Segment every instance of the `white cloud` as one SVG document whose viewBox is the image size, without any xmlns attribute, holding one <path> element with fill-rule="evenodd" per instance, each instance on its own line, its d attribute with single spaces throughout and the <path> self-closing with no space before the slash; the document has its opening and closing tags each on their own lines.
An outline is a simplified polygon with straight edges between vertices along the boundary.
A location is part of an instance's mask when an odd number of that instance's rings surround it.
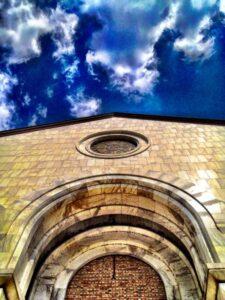
<svg viewBox="0 0 225 300">
<path fill-rule="evenodd" d="M 70 111 L 72 116 L 79 117 L 85 117 L 93 115 L 95 115 L 100 111 L 101 101 L 100 99 L 93 97 L 85 97 L 83 90 L 81 90 L 81 91 L 74 95 L 71 95 L 67 96 L 67 100 L 70 104 L 71 106 Z"/>
<path fill-rule="evenodd" d="M 177 2 L 171 4 L 169 13 L 167 17 L 151 29 L 149 33 L 149 37 L 151 41 L 152 44 L 154 44 L 158 41 L 162 34 L 165 29 L 172 29 L 175 27 L 177 18 L 179 12 L 180 4 Z"/>
<path fill-rule="evenodd" d="M 59 74 L 56 72 L 54 72 L 52 76 L 53 79 L 56 80 L 58 79 Z"/>
<path fill-rule="evenodd" d="M 52 87 L 48 87 L 46 90 L 46 95 L 47 93 L 48 98 L 52 98 L 54 94 L 54 91 Z"/>
<path fill-rule="evenodd" d="M 0 43 L 5 47 L 10 48 L 12 52 L 8 63 L 21 63 L 26 61 L 33 57 L 40 55 L 41 51 L 39 41 L 40 36 L 50 31 L 49 24 L 47 16 L 40 11 L 36 10 L 32 3 L 25 0 L 23 1 L 19 1 L 15 4 L 14 1 L 10 1 L 10 7 L 4 11 L 3 17 L 4 23 L 4 27 L 1 27 L 0 32 Z"/>
<path fill-rule="evenodd" d="M 22 106 L 29 106 L 31 102 L 31 99 L 29 95 L 27 94 L 25 94 L 22 104 Z"/>
<path fill-rule="evenodd" d="M 132 73 L 132 69 L 128 66 L 120 64 L 118 64 L 114 66 L 114 69 L 115 73 L 119 76 L 124 76 L 124 75 Z"/>
<path fill-rule="evenodd" d="M 86 55 L 86 61 L 88 65 L 88 70 L 91 75 L 95 75 L 94 73 L 93 66 L 94 64 L 98 64 L 99 63 L 106 66 L 110 65 L 111 61 L 111 59 L 109 53 L 106 51 L 96 51 L 96 52 L 89 50 Z"/>
<path fill-rule="evenodd" d="M 37 125 L 38 116 L 35 114 L 33 115 L 32 116 L 28 124 L 28 126 L 33 126 Z"/>
<path fill-rule="evenodd" d="M 165 29 L 172 29 L 175 27 L 178 13 L 179 9 L 179 3 L 173 3 L 170 8 L 168 16 L 151 29 L 149 33 L 149 44 L 148 48 L 144 51 L 139 51 L 139 61 L 143 63 L 137 68 L 133 71 L 125 72 L 124 74 L 124 70 L 129 70 L 127 67 L 119 70 L 122 76 L 117 77 L 117 84 L 122 92 L 131 93 L 138 92 L 142 94 L 151 93 L 160 75 L 157 69 L 157 59 L 154 53 L 154 46 L 161 36 Z M 114 68 L 115 72 L 117 70 Z M 123 82 L 125 84 L 120 84 Z M 118 72 L 116 72 L 119 76 Z"/>
<path fill-rule="evenodd" d="M 73 84 L 74 77 L 79 74 L 78 65 L 80 60 L 76 59 L 71 63 L 68 64 L 62 57 L 61 61 L 62 65 L 62 71 L 66 78 L 66 80 L 68 84 L 68 87 L 72 82 Z"/>
<path fill-rule="evenodd" d="M 144 94 L 151 93 L 160 75 L 157 69 L 157 59 L 154 52 L 154 47 L 165 29 L 171 29 L 175 27 L 180 5 L 177 3 L 172 3 L 170 6 L 168 16 L 164 19 L 159 19 L 159 22 L 149 30 L 149 23 L 147 28 L 142 28 L 143 32 L 140 33 L 142 39 L 146 42 L 140 41 L 140 44 L 135 45 L 132 54 L 125 55 L 127 46 L 125 50 L 122 46 L 116 53 L 109 52 L 97 46 L 103 44 L 104 44 L 104 39 L 101 40 L 98 35 L 98 44 L 95 40 L 94 45 L 95 51 L 93 50 L 88 52 L 86 58 L 89 68 L 90 74 L 94 75 L 93 68 L 94 64 L 99 63 L 107 67 L 111 81 L 111 85 L 122 93 L 131 97 L 133 93 L 135 99 L 137 99 L 137 94 Z M 134 9 L 132 3 L 136 5 L 134 2 L 129 2 L 128 7 Z M 117 8 L 118 15 L 116 14 L 115 18 L 122 18 Z M 154 5 L 153 1 L 150 5 Z M 123 18 L 126 19 L 127 15 Z"/>
<path fill-rule="evenodd" d="M 8 96 L 11 92 L 14 85 L 18 83 L 16 78 L 15 77 L 11 77 L 10 75 L 6 73 L 0 72 L 0 121 L 0 130 L 5 130 L 10 128 L 13 114 L 15 113 L 15 106 L 8 99 L 7 101 Z"/>
<path fill-rule="evenodd" d="M 0 44 L 5 47 L 11 50 L 10 56 L 8 62 L 10 64 L 23 63 L 34 57 L 41 55 L 40 37 L 48 33 L 52 33 L 53 39 L 56 45 L 57 49 L 53 55 L 58 58 L 66 54 L 70 54 L 74 52 L 73 37 L 78 19 L 76 15 L 67 13 L 58 7 L 54 10 L 49 10 L 48 13 L 39 9 L 28 0 L 19 0 L 17 1 L 9 0 L 9 7 L 2 10 L 2 24 L 4 24 L 0 29 Z"/>
<path fill-rule="evenodd" d="M 156 0 L 124 0 L 119 2 L 119 5 L 124 6 L 122 7 L 126 10 L 143 10 L 148 9 L 148 8 L 153 6 L 156 2 Z M 86 0 L 83 5 L 82 8 L 83 12 L 87 12 L 95 9 L 105 5 L 105 0 Z M 110 3 L 111 6 L 114 7 L 118 6 L 118 0 L 111 0 Z"/>
<path fill-rule="evenodd" d="M 43 106 L 44 105 L 39 104 L 37 107 L 36 111 L 39 116 L 43 118 L 46 118 L 47 116 L 47 107 Z"/>
<path fill-rule="evenodd" d="M 64 55 L 69 55 L 73 54 L 75 49 L 74 47 L 73 38 L 78 21 L 78 17 L 76 15 L 72 14 L 68 14 L 60 8 L 58 7 L 57 6 L 56 10 L 52 10 L 52 14 L 50 17 L 50 23 L 53 29 L 53 40 L 54 40 L 57 47 L 57 49 L 54 53 L 53 56 L 57 58 L 59 58 L 63 56 Z"/>
<path fill-rule="evenodd" d="M 111 61 L 109 53 L 106 51 L 98 51 L 94 52 L 92 51 L 88 51 L 87 55 L 86 56 L 86 60 L 88 64 L 96 63 L 97 62 L 101 62 L 102 64 L 106 64 L 106 65 L 110 63 Z"/>
<path fill-rule="evenodd" d="M 224 13 L 225 13 L 225 0 L 220 0 L 220 11 Z"/>
<path fill-rule="evenodd" d="M 209 7 L 215 5 L 217 2 L 217 0 L 191 0 L 191 1 L 193 8 L 200 10 L 201 9 L 204 7 Z"/>
<path fill-rule="evenodd" d="M 119 89 L 121 93 L 126 94 L 134 94 L 138 92 L 142 94 L 151 93 L 157 80 L 159 76 L 159 73 L 156 68 L 151 69 L 149 70 L 147 69 L 145 64 L 139 68 L 135 70 L 131 70 L 127 67 L 121 67 L 116 69 L 115 73 L 111 75 L 112 83 L 113 86 Z"/>
<path fill-rule="evenodd" d="M 32 116 L 28 124 L 28 126 L 33 126 L 37 125 L 38 121 L 38 120 L 41 116 L 41 118 L 46 118 L 47 116 L 47 111 L 48 113 L 47 107 L 46 107 L 41 104 L 39 104 L 36 109 L 35 113 Z"/>
<path fill-rule="evenodd" d="M 91 9 L 96 8 L 102 5 L 102 0 L 87 0 L 89 1 L 85 1 L 83 5 L 83 11 L 86 12 L 90 10 Z"/>
<path fill-rule="evenodd" d="M 207 59 L 211 57 L 213 53 L 214 41 L 214 39 L 212 38 L 205 39 L 204 35 L 203 30 L 209 28 L 210 24 L 211 26 L 211 21 L 209 17 L 205 16 L 199 24 L 199 25 L 196 30 L 197 31 L 192 32 L 191 35 L 180 38 L 175 41 L 174 45 L 175 49 L 179 51 L 183 51 L 186 57 L 188 57 L 191 61 L 195 61 L 200 59 L 203 60 Z"/>
<path fill-rule="evenodd" d="M 136 77 L 133 83 L 134 88 L 141 92 L 142 93 L 146 93 L 151 92 L 159 76 L 159 72 L 155 69 L 151 70 L 146 70 L 148 69 L 144 67 L 139 69 L 138 68 L 137 72 Z"/>
</svg>

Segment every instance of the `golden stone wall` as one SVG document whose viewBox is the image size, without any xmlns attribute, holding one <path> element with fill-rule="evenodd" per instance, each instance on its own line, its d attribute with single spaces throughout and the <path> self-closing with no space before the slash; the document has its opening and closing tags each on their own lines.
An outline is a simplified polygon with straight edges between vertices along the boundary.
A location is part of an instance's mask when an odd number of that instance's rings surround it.
<svg viewBox="0 0 225 300">
<path fill-rule="evenodd" d="M 64 183 L 92 176 L 108 174 L 129 174 L 158 179 L 169 183 L 179 188 L 184 186 L 188 187 L 188 183 L 194 183 L 194 190 L 190 190 L 212 216 L 220 234 L 215 233 L 215 247 L 221 263 L 225 263 L 225 241 L 224 237 L 225 225 L 225 127 L 221 126 L 192 124 L 172 122 L 143 120 L 118 117 L 112 117 L 104 119 L 40 130 L 19 134 L 0 137 L 0 231 L 0 267 L 2 271 L 8 272 L 7 266 L 12 256 L 13 247 L 10 246 L 20 240 L 22 224 L 17 229 L 11 226 L 20 213 L 25 210 L 35 197 Z M 76 146 L 80 140 L 88 135 L 111 130 L 127 130 L 141 133 L 149 139 L 151 146 L 140 154 L 123 158 L 111 159 L 103 159 L 86 156 L 77 151 Z"/>
<path fill-rule="evenodd" d="M 1 178 L 0 195 L 1 213 L 5 215 L 5 219 L 1 218 L 1 234 L 6 233 L 10 223 L 21 210 L 28 204 L 29 194 L 44 189 L 49 189 L 63 181 L 99 174 L 116 173 L 140 174 L 145 176 L 153 172 L 161 172 L 174 175 L 180 178 L 196 184 L 200 189 L 206 189 L 220 201 L 219 205 L 223 206 L 225 199 L 225 127 L 219 126 L 186 124 L 156 121 L 134 120 L 123 118 L 106 119 L 56 128 L 42 130 L 0 138 L 0 174 Z M 146 151 L 138 155 L 120 159 L 96 159 L 80 154 L 75 147 L 79 140 L 89 134 L 106 130 L 117 130 L 124 129 L 141 132 L 151 140 L 151 147 Z M 225 227 L 225 221 L 222 215 L 215 213 L 211 210 L 217 221 L 218 226 Z"/>
</svg>

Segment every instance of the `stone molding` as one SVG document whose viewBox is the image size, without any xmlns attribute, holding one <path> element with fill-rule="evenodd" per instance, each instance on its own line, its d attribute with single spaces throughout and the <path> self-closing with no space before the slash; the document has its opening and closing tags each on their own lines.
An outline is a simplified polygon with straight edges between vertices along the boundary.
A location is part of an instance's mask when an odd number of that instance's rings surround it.
<svg viewBox="0 0 225 300">
<path fill-rule="evenodd" d="M 91 157 L 103 159 L 115 159 L 127 157 L 139 154 L 143 152 L 149 148 L 150 146 L 150 141 L 147 137 L 142 134 L 138 132 L 121 130 L 115 130 L 111 131 L 103 131 L 92 134 L 87 136 L 80 140 L 78 144 L 77 143 L 76 148 L 80 153 Z M 92 146 L 94 143 L 101 141 L 106 141 L 114 138 L 126 141 L 131 141 L 136 144 L 136 147 L 132 150 L 127 152 L 114 154 L 110 153 L 108 153 L 102 154 L 95 151 L 93 151 Z"/>
</svg>

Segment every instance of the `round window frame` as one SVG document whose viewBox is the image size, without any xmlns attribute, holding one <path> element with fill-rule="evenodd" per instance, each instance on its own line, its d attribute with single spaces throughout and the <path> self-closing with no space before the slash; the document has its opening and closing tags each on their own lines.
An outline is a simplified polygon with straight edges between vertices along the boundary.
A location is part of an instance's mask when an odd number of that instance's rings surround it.
<svg viewBox="0 0 225 300">
<path fill-rule="evenodd" d="M 112 131 L 105 131 L 92 134 L 87 136 L 79 141 L 79 142 L 76 146 L 76 148 L 80 153 L 90 157 L 106 159 L 124 158 L 142 153 L 150 147 L 150 142 L 148 138 L 142 134 L 138 132 L 129 131 L 123 130 L 116 130 Z M 114 140 L 112 139 L 117 139 L 123 141 L 129 141 L 134 144 L 136 144 L 136 147 L 130 151 L 125 152 L 116 154 L 117 153 L 100 153 L 91 149 L 94 144 L 105 141 L 110 140 Z"/>
</svg>

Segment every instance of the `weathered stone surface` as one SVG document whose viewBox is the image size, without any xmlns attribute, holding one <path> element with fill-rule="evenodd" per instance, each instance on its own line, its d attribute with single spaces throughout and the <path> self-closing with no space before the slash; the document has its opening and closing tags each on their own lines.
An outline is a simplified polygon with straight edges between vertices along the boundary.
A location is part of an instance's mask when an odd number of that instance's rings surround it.
<svg viewBox="0 0 225 300">
<path fill-rule="evenodd" d="M 190 256 L 196 269 L 204 268 L 197 276 L 204 278 L 207 263 L 225 262 L 225 146 L 225 127 L 220 126 L 202 125 L 120 118 L 94 120 L 90 123 L 83 123 L 1 137 L 0 140 L 0 268 L 15 270 L 16 283 L 19 295 L 23 295 L 31 278 L 38 257 L 52 245 L 54 236 L 59 244 L 63 242 L 62 235 L 66 234 L 69 238 L 79 231 L 87 230 L 87 226 L 95 226 L 98 218 L 103 218 L 103 225 L 117 226 L 112 222 L 124 222 L 125 217 L 138 217 L 141 221 L 133 221 L 138 227 L 147 226 L 150 231 L 157 232 L 162 238 L 158 241 L 153 241 L 149 249 L 156 247 L 161 255 L 170 256 L 167 250 L 162 248 L 162 241 L 169 238 L 175 244 L 182 242 L 188 250 L 183 254 L 186 258 Z M 108 130 L 130 130 L 145 135 L 152 146 L 137 155 L 118 159 L 101 159 L 83 155 L 76 150 L 77 143 L 86 136 Z M 40 293 L 49 296 L 54 289 L 52 281 L 46 281 L 40 288 Z M 81 245 L 77 245 L 78 249 L 89 246 L 91 238 Z M 179 261 L 172 261 L 170 257 L 171 265 L 176 265 Z M 125 239 L 130 240 L 130 233 Z M 190 286 L 190 297 L 193 297 Z M 28 283 L 22 285 L 23 280 Z"/>
</svg>

